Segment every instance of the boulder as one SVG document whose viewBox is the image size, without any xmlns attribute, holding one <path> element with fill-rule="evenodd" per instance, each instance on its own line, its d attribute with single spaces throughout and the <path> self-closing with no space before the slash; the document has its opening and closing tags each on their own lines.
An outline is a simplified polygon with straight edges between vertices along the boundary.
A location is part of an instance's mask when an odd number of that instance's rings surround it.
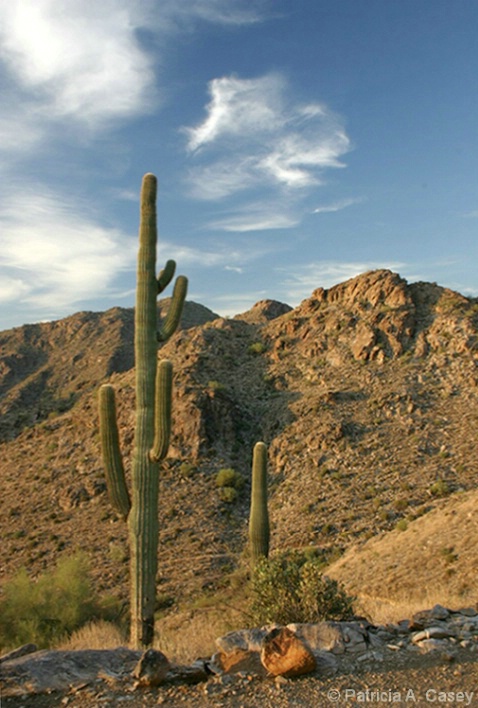
<svg viewBox="0 0 478 708">
<path fill-rule="evenodd" d="M 136 680 L 136 687 L 150 687 L 160 685 L 164 680 L 170 668 L 170 664 L 166 656 L 160 651 L 152 649 L 147 649 L 143 654 L 135 667 L 132 675 Z"/>
<path fill-rule="evenodd" d="M 275 676 L 283 676 L 287 678 L 291 678 L 312 672 L 316 669 L 317 663 L 314 655 L 304 642 L 300 639 L 287 627 L 276 628 L 267 634 L 263 641 L 261 651 L 261 662 L 269 674 Z"/>
</svg>

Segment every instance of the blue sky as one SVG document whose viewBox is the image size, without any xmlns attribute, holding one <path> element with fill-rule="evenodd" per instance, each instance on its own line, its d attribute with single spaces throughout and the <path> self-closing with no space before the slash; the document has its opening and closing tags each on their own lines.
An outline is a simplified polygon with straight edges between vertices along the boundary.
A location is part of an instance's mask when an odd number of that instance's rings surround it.
<svg viewBox="0 0 478 708">
<path fill-rule="evenodd" d="M 470 295 L 478 295 L 478 46 L 476 40 L 478 4 L 470 0 L 104 0 L 11 0 L 0 5 L 0 329 L 37 321 L 56 319 L 80 310 L 99 310 L 134 304 L 139 184 L 145 171 L 158 175 L 159 267 L 170 257 L 190 280 L 190 298 L 228 316 L 245 310 L 260 299 L 272 298 L 296 305 L 318 286 L 327 287 L 372 268 L 387 267 L 412 280 L 432 280 Z"/>
</svg>

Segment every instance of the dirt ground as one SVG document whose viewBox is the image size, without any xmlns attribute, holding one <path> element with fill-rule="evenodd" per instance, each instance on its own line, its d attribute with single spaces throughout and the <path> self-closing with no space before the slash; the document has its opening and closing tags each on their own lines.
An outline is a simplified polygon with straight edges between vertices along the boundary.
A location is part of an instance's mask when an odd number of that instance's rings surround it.
<svg viewBox="0 0 478 708">
<path fill-rule="evenodd" d="M 2 698 L 1 708 L 48 708 L 52 706 L 67 706 L 71 708 L 93 708 L 122 705 L 133 708 L 161 705 L 170 708 L 183 705 L 193 708 L 205 706 L 231 708 L 280 708 L 293 707 L 316 708 L 337 706 L 380 705 L 445 705 L 478 706 L 478 654 L 463 650 L 455 659 L 444 662 L 444 658 L 431 655 L 413 658 L 403 666 L 383 665 L 357 671 L 352 674 L 339 674 L 326 678 L 312 676 L 294 680 L 253 678 L 244 675 L 213 677 L 207 682 L 193 686 L 179 685 L 175 686 L 165 685 L 157 688 L 132 691 L 126 687 L 109 686 L 103 682 L 95 685 L 88 685 L 70 692 L 37 696 Z"/>
</svg>

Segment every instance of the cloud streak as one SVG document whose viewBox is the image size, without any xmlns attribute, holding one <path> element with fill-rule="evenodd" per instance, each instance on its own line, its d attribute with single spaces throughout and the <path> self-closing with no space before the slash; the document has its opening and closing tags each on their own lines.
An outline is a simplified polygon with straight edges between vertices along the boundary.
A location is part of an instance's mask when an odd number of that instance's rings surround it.
<svg viewBox="0 0 478 708">
<path fill-rule="evenodd" d="M 288 228 L 300 222 L 302 211 L 293 204 L 324 183 L 327 170 L 345 167 L 341 159 L 351 148 L 351 143 L 344 129 L 340 118 L 324 105 L 317 103 L 292 105 L 289 97 L 290 87 L 280 74 L 269 74 L 251 79 L 229 76 L 213 79 L 208 86 L 210 99 L 205 109 L 206 115 L 203 121 L 192 127 L 184 128 L 190 160 L 189 184 L 192 196 L 198 199 L 212 201 L 242 198 L 247 202 L 248 192 L 260 190 L 270 193 L 270 201 L 281 199 L 280 213 L 269 212 L 260 218 L 256 214 L 251 218 L 244 219 L 236 213 L 213 223 L 213 228 L 221 228 L 227 231 L 247 231 L 271 228 Z M 251 206 L 244 203 L 244 212 Z"/>
<path fill-rule="evenodd" d="M 316 208 L 313 211 L 314 214 L 327 213 L 334 213 L 342 210 L 350 206 L 358 204 L 364 202 L 363 198 L 351 198 L 347 199 L 343 199 L 328 205 L 323 205 Z"/>
</svg>

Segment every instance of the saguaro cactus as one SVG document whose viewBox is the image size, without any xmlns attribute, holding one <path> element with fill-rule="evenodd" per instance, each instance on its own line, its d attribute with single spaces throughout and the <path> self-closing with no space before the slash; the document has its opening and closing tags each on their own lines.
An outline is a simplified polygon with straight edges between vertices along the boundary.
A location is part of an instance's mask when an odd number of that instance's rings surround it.
<svg viewBox="0 0 478 708">
<path fill-rule="evenodd" d="M 158 538 L 158 515 L 159 463 L 166 456 L 169 442 L 171 411 L 172 365 L 169 361 L 157 361 L 158 342 L 166 341 L 173 333 L 178 325 L 187 291 L 187 279 L 181 275 L 176 280 L 169 310 L 159 332 L 157 326 L 157 297 L 172 280 L 175 270 L 175 261 L 168 261 L 164 269 L 156 277 L 156 250 L 157 240 L 156 207 L 157 180 L 153 174 L 146 174 L 143 179 L 141 194 L 136 306 L 135 313 L 136 423 L 132 464 L 131 497 L 127 487 L 119 444 L 114 389 L 109 383 L 101 386 L 99 397 L 100 434 L 109 498 L 114 508 L 129 522 L 130 566 L 131 644 L 136 647 L 149 646 L 153 641 L 156 585 Z"/>
<path fill-rule="evenodd" d="M 252 485 L 250 515 L 249 524 L 249 537 L 250 555 L 253 567 L 260 558 L 267 558 L 269 551 L 270 530 L 268 513 L 267 492 L 267 446 L 262 442 L 257 442 L 254 448 L 253 454 L 252 475 Z"/>
</svg>

